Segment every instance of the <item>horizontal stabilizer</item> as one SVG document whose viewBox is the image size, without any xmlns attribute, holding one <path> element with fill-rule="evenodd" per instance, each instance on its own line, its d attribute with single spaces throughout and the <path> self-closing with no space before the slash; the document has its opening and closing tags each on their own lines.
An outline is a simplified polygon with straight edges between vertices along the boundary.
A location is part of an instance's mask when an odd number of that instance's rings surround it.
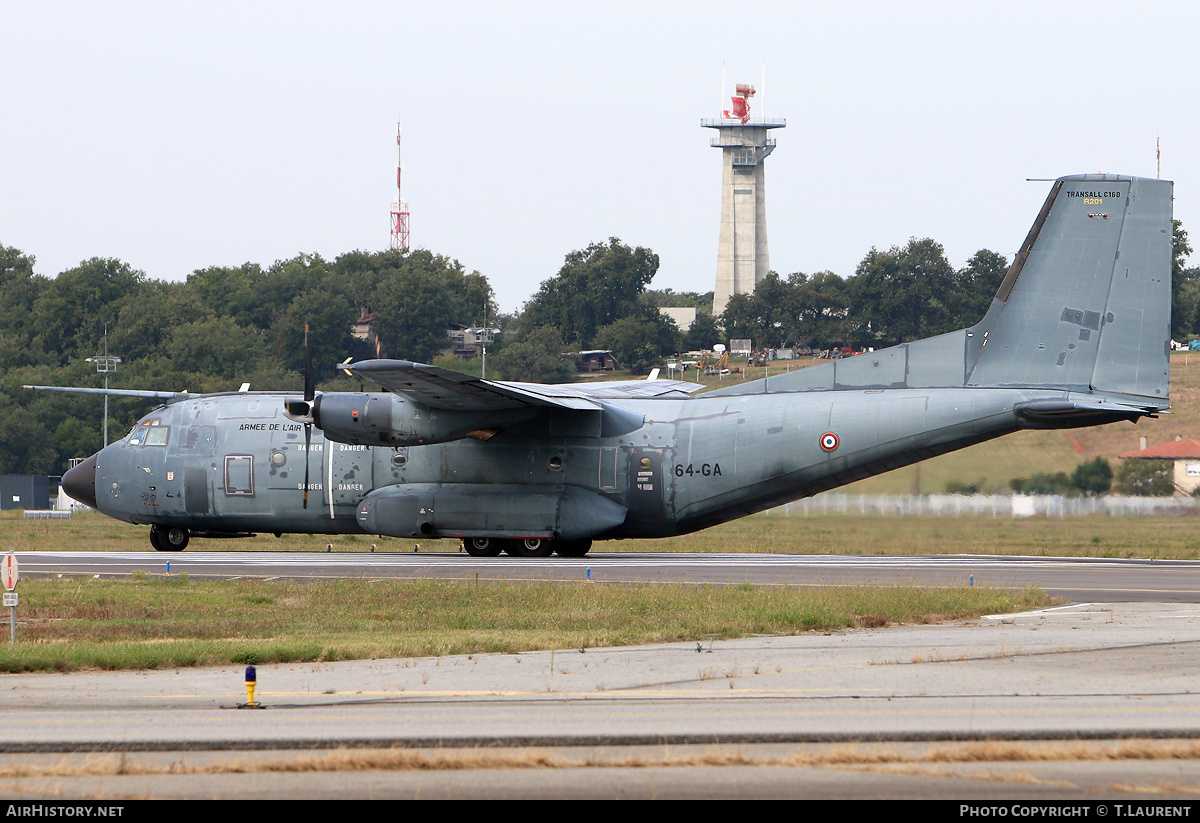
<svg viewBox="0 0 1200 823">
<path fill-rule="evenodd" d="M 1101 398 L 1068 398 L 1061 399 L 1043 399 L 1020 404 L 1014 410 L 1028 428 L 1048 429 L 1090 426 L 1126 420 L 1135 422 L 1142 417 L 1154 417 L 1160 408 L 1156 406 L 1139 406 L 1125 403 L 1109 402 Z"/>
</svg>

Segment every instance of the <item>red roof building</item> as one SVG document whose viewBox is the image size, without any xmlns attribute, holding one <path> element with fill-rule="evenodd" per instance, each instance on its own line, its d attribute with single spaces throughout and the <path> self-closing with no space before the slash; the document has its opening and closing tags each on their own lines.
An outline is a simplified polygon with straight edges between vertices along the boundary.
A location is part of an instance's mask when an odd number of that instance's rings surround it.
<svg viewBox="0 0 1200 823">
<path fill-rule="evenodd" d="M 1200 485 L 1200 441 L 1180 437 L 1174 441 L 1122 455 L 1121 459 L 1147 459 L 1170 460 L 1174 462 L 1174 485 L 1178 495 L 1192 495 Z"/>
</svg>

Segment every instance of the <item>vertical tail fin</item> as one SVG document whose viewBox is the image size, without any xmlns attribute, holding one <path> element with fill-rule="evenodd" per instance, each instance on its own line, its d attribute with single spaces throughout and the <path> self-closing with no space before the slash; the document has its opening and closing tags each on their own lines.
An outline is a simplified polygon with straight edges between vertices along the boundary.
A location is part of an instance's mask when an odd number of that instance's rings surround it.
<svg viewBox="0 0 1200 823">
<path fill-rule="evenodd" d="M 967 386 L 1049 387 L 1159 400 L 1164 407 L 1168 396 L 1172 219 L 1172 182 L 1114 175 L 1080 175 L 1058 179 L 984 319 L 967 331 Z"/>
<path fill-rule="evenodd" d="M 984 318 L 976 326 L 755 382 L 718 389 L 707 396 L 778 392 L 918 388 L 1003 387 L 1058 390 L 1096 395 L 1099 410 L 1116 403 L 1129 407 L 1132 418 L 1167 408 L 1171 292 L 1172 182 L 1115 175 L 1079 175 L 1057 180 Z M 1055 425 L 1092 425 L 1070 417 L 1069 410 L 1088 407 L 1091 401 L 1075 398 L 1043 410 L 1061 417 Z"/>
</svg>

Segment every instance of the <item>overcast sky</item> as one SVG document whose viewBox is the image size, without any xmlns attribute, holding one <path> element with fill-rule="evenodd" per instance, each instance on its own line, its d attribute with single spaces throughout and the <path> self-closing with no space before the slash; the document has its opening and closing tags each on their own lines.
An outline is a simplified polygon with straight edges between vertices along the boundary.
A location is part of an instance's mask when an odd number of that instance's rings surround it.
<svg viewBox="0 0 1200 823">
<path fill-rule="evenodd" d="M 1200 250 L 1198 83 L 1200 72 L 1200 4 L 1184 2 L 637 2 L 256 2 L 146 3 L 0 0 L 0 243 L 37 256 L 36 272 L 52 276 L 92 256 L 117 257 L 155 279 L 180 280 L 199 267 L 271 262 L 311 251 L 326 257 L 389 246 L 389 203 L 395 196 L 395 121 L 403 121 L 404 197 L 411 203 L 412 245 L 446 255 L 489 277 L 504 311 L 516 311 L 561 265 L 566 253 L 612 236 L 655 250 L 662 263 L 653 287 L 705 292 L 714 288 L 721 157 L 699 120 L 719 116 L 735 81 L 761 86 L 751 114 L 787 119 L 766 169 L 771 265 L 782 274 L 828 270 L 849 277 L 868 250 L 932 236 L 957 268 L 981 247 L 1013 256 L 1049 189 L 1039 178 L 1094 171 L 1155 176 L 1155 137 L 1162 137 L 1162 177 L 1176 181 L 1175 212 Z"/>
</svg>

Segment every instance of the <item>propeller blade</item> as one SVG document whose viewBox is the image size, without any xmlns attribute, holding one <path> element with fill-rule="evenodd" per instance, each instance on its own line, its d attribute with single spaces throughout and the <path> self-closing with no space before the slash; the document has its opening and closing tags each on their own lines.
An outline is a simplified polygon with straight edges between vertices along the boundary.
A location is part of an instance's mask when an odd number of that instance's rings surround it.
<svg viewBox="0 0 1200 823">
<path fill-rule="evenodd" d="M 311 349 L 309 339 L 309 326 L 307 322 L 305 324 L 305 350 L 304 401 L 311 403 L 315 397 L 315 378 L 313 370 L 312 357 Z"/>
<path fill-rule="evenodd" d="M 309 477 L 310 463 L 311 441 L 311 424 L 306 423 L 305 426 L 305 469 L 303 499 L 303 508 L 307 509 L 309 490 Z"/>
<path fill-rule="evenodd" d="M 304 342 L 305 350 L 304 399 L 309 408 L 307 413 L 311 415 L 311 405 L 315 397 L 315 380 L 313 371 L 312 356 L 309 335 L 309 325 L 306 321 Z M 305 422 L 305 471 L 303 501 L 303 508 L 307 509 L 309 490 L 311 439 L 312 423 Z"/>
</svg>

